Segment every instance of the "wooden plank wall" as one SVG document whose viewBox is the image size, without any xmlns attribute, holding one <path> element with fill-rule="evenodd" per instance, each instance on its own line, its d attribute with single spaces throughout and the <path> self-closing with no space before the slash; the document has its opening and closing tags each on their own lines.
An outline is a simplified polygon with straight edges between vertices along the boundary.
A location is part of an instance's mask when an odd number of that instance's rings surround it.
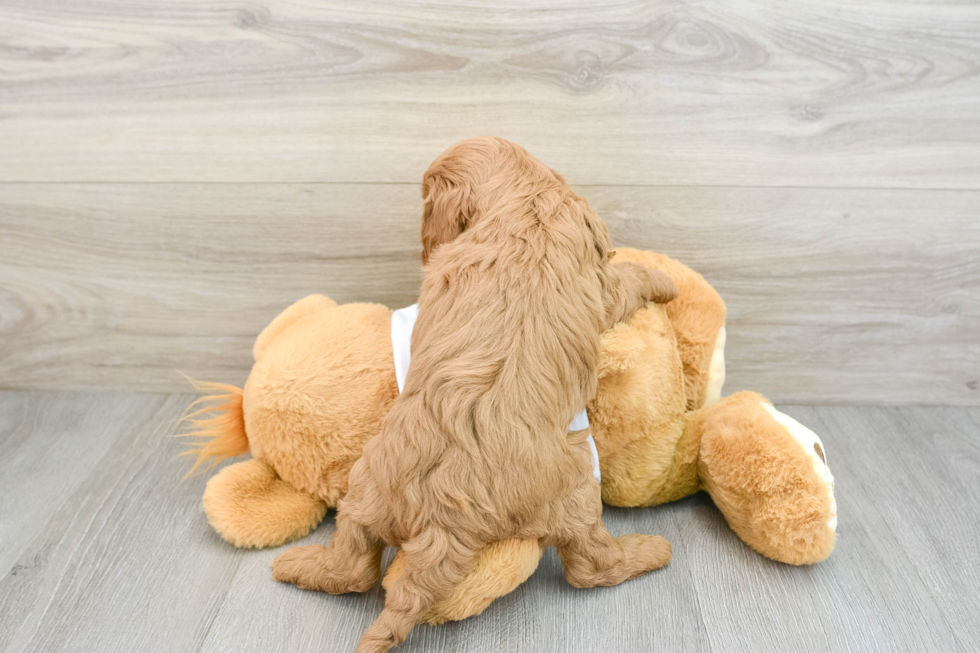
<svg viewBox="0 0 980 653">
<path fill-rule="evenodd" d="M 186 387 L 177 369 L 201 378 L 241 383 L 248 371 L 251 340 L 278 311 L 309 291 L 338 299 L 410 304 L 418 286 L 418 182 L 431 159 L 457 140 L 486 132 L 515 140 L 562 173 L 606 217 L 617 244 L 660 250 L 698 268 L 729 302 L 729 389 L 757 389 L 777 402 L 980 403 L 980 5 L 936 2 L 803 0 L 786 6 L 747 1 L 479 3 L 162 0 L 0 0 L 0 388 L 179 390 Z"/>
</svg>

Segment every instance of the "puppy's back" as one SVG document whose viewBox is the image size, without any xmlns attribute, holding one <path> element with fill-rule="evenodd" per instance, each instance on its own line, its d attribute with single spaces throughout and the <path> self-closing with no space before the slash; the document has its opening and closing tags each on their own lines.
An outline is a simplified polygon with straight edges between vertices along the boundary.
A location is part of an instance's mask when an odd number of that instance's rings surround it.
<svg viewBox="0 0 980 653">
<path fill-rule="evenodd" d="M 572 479 L 576 461 L 568 456 L 567 425 L 593 394 L 603 309 L 600 284 L 595 270 L 602 260 L 587 205 L 555 177 L 540 176 L 482 208 L 478 221 L 453 241 L 440 247 L 430 261 L 420 297 L 420 315 L 413 335 L 412 370 L 403 393 L 389 416 L 389 425 L 409 443 L 397 452 L 407 474 L 416 467 L 422 470 L 418 483 L 408 480 L 400 489 L 408 496 L 436 493 L 440 504 L 518 521 L 530 508 L 545 503 Z"/>
</svg>

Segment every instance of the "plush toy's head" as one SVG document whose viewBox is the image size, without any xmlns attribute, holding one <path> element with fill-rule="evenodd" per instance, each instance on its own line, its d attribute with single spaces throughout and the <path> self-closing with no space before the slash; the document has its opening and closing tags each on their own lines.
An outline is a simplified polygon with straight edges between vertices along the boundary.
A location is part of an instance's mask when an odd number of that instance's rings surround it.
<svg viewBox="0 0 980 653">
<path fill-rule="evenodd" d="M 724 358 L 726 307 L 721 297 L 701 275 L 685 265 L 665 255 L 628 248 L 616 248 L 617 260 L 634 261 L 665 272 L 674 282 L 678 290 L 678 298 L 663 307 L 669 323 L 676 337 L 676 344 L 670 342 L 670 348 L 676 349 L 682 364 L 687 410 L 693 410 L 718 401 L 725 376 Z M 635 333 L 648 330 L 624 324 Z"/>
<path fill-rule="evenodd" d="M 352 466 L 360 458 L 365 442 L 375 435 L 398 393 L 393 370 L 389 309 L 375 304 L 350 304 L 338 306 L 323 296 L 314 296 L 284 324 L 273 323 L 256 344 L 256 361 L 244 389 L 244 420 L 252 455 L 267 462 L 291 486 L 334 506 L 347 490 L 347 477 Z"/>
</svg>

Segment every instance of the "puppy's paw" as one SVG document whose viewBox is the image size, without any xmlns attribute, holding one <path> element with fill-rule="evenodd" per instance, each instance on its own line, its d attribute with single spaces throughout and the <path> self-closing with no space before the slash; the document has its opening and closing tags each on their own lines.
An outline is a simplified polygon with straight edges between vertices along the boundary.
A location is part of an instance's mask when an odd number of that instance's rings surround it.
<svg viewBox="0 0 980 653">
<path fill-rule="evenodd" d="M 380 575 L 380 554 L 346 558 L 334 548 L 316 545 L 293 547 L 278 556 L 272 563 L 274 580 L 290 583 L 302 589 L 326 592 L 332 594 L 367 591 L 376 583 Z"/>
<path fill-rule="evenodd" d="M 677 297 L 678 292 L 674 283 L 668 275 L 660 271 L 635 262 L 620 262 L 614 264 L 623 276 L 634 278 L 637 291 L 644 300 L 649 302 L 664 303 L 670 302 Z"/>
<path fill-rule="evenodd" d="M 643 267 L 646 273 L 646 285 L 644 289 L 643 296 L 646 300 L 661 304 L 670 302 L 676 298 L 678 294 L 677 289 L 672 279 L 664 273 L 656 269 Z"/>
<path fill-rule="evenodd" d="M 318 545 L 295 546 L 277 556 L 272 564 L 274 580 L 293 584 L 303 589 L 312 590 L 319 590 L 323 589 L 320 585 L 329 557 L 327 547 Z"/>
<path fill-rule="evenodd" d="M 665 539 L 658 536 L 642 534 L 629 534 L 616 538 L 623 546 L 629 564 L 631 568 L 631 573 L 628 579 L 632 579 L 666 565 L 671 560 L 671 544 Z"/>
</svg>

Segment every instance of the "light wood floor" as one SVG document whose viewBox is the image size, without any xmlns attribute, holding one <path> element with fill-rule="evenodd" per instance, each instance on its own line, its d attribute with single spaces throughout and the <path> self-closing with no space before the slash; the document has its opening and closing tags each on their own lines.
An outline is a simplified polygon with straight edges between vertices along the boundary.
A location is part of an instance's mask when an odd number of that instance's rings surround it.
<svg viewBox="0 0 980 653">
<path fill-rule="evenodd" d="M 637 531 L 661 534 L 674 544 L 674 559 L 664 570 L 614 588 L 577 590 L 566 584 L 552 549 L 529 581 L 475 618 L 441 627 L 418 627 L 399 651 L 713 651 L 717 652 L 856 651 L 976 651 L 980 645 L 980 441 L 980 409 L 949 407 L 779 407 L 821 434 L 837 484 L 840 541 L 830 559 L 812 567 L 796 568 L 765 560 L 739 542 L 705 494 L 653 509 L 605 509 L 604 519 L 614 533 Z M 382 607 L 382 591 L 338 597 L 306 592 L 271 581 L 269 564 L 277 551 L 237 551 L 212 532 L 199 505 L 206 477 L 181 481 L 187 461 L 173 459 L 181 446 L 167 434 L 191 396 L 160 394 L 0 392 L 0 652 L 106 651 L 348 652 Z M 332 531 L 332 517 L 306 542 L 325 542 Z"/>
</svg>

